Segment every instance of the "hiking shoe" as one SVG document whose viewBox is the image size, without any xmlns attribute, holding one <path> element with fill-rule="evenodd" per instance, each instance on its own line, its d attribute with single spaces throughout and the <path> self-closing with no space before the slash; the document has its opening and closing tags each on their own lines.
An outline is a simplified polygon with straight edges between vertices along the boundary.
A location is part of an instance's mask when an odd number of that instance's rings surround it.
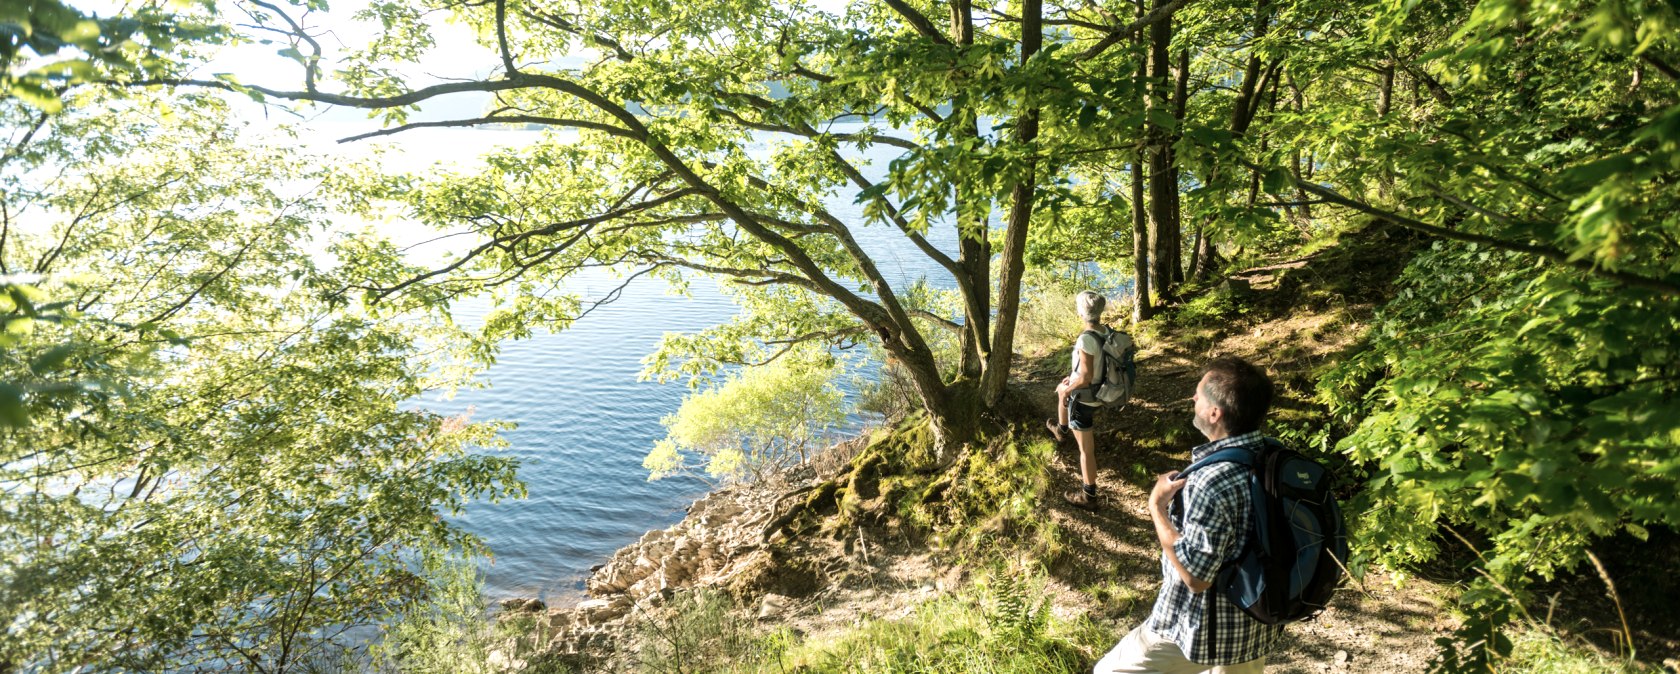
<svg viewBox="0 0 1680 674">
<path fill-rule="evenodd" d="M 1099 501 L 1097 496 L 1089 494 L 1082 488 L 1077 487 L 1064 493 L 1064 499 L 1069 503 L 1075 506 L 1088 510 L 1094 511 L 1098 509 L 1099 505 Z"/>
<path fill-rule="evenodd" d="M 1062 442 L 1066 440 L 1066 435 L 1070 429 L 1066 426 L 1059 424 L 1055 418 L 1047 418 L 1045 422 L 1046 427 L 1057 442 Z"/>
</svg>

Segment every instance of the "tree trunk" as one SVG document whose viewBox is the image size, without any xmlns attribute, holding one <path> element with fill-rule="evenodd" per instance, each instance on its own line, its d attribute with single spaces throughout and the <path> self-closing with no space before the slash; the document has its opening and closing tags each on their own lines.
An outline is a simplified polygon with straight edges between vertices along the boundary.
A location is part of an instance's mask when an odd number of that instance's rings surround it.
<svg viewBox="0 0 1680 674">
<path fill-rule="evenodd" d="M 1144 167 L 1146 160 L 1146 152 L 1142 145 L 1135 150 L 1130 167 L 1130 200 L 1133 234 L 1134 302 L 1132 319 L 1134 326 L 1152 317 L 1154 312 L 1151 291 L 1151 275 L 1150 254 L 1153 249 L 1150 242 L 1145 199 L 1145 184 Z M 1147 110 L 1148 59 L 1139 59 L 1135 79 L 1139 85 L 1145 85 L 1143 102 Z M 1145 16 L 1147 0 L 1134 0 L 1136 18 L 1140 19 Z M 1146 46 L 1147 34 L 1141 31 L 1133 35 L 1134 45 L 1141 49 Z"/>
<path fill-rule="evenodd" d="M 1165 18 L 1150 25 L 1145 133 L 1148 170 L 1151 258 L 1151 272 L 1156 297 L 1163 303 L 1171 301 L 1174 290 L 1172 285 L 1176 234 L 1173 230 L 1175 223 L 1174 200 L 1177 187 L 1173 179 L 1170 131 L 1155 122 L 1158 116 L 1172 114 L 1169 81 L 1171 76 L 1168 49 L 1173 31 L 1172 18 Z M 1168 0 L 1156 0 L 1157 9 Z"/>
<path fill-rule="evenodd" d="M 986 408 L 995 407 L 1003 398 L 1013 354 L 1013 341 L 1019 309 L 1027 233 L 1036 194 L 1036 158 L 1034 153 L 1028 152 L 1022 177 L 1011 190 L 1011 205 L 1002 252 L 997 316 L 992 339 L 992 348 L 982 380 L 981 399 Z M 1042 0 L 1024 0 L 1022 5 L 1021 63 L 1029 61 L 1042 47 Z M 1031 149 L 1038 135 L 1039 111 L 1036 104 L 1024 104 L 1015 128 L 1015 141 L 1021 149 Z"/>
<path fill-rule="evenodd" d="M 1171 194 L 1171 265 L 1174 285 L 1185 281 L 1182 246 L 1183 238 L 1183 211 L 1179 187 L 1181 177 L 1174 147 L 1181 136 L 1186 113 L 1188 98 L 1189 50 L 1181 50 L 1174 72 L 1173 103 L 1173 116 L 1177 123 L 1173 132 L 1169 149 L 1170 180 L 1173 187 Z"/>
<path fill-rule="evenodd" d="M 1142 151 L 1140 150 L 1130 166 L 1131 207 L 1134 241 L 1133 251 L 1134 263 L 1134 292 L 1135 300 L 1133 316 L 1134 324 L 1147 320 L 1153 316 L 1153 306 L 1150 295 L 1150 271 L 1148 261 L 1150 247 L 1147 220 L 1144 204 L 1144 184 Z"/>
<path fill-rule="evenodd" d="M 988 219 L 984 213 L 964 213 L 963 204 L 980 202 L 984 196 L 972 193 L 971 188 L 959 184 L 956 188 L 957 222 L 959 245 L 957 265 L 961 273 L 967 278 L 970 291 L 964 294 L 964 327 L 961 337 L 960 373 L 962 377 L 976 379 L 982 376 L 990 346 L 991 317 L 990 312 L 990 248 Z M 974 37 L 971 3 L 966 0 L 951 2 L 951 29 L 953 42 L 963 48 L 973 47 Z M 958 120 L 963 135 L 974 138 L 980 138 L 977 115 L 971 105 L 958 105 L 953 101 L 952 118 Z"/>
<path fill-rule="evenodd" d="M 1378 118 L 1386 118 L 1391 110 L 1395 76 L 1395 67 L 1391 64 L 1383 67 L 1381 71 L 1381 81 L 1376 111 Z"/>
<path fill-rule="evenodd" d="M 895 356 L 898 363 L 907 372 L 928 416 L 930 427 L 934 437 L 935 452 L 942 460 L 950 457 L 952 450 L 968 442 L 973 436 L 973 420 L 978 411 L 958 403 L 973 397 L 953 395 L 953 388 L 943 381 L 931 352 L 909 354 L 893 348 L 884 335 L 882 340 L 889 343 L 889 353 Z"/>
</svg>

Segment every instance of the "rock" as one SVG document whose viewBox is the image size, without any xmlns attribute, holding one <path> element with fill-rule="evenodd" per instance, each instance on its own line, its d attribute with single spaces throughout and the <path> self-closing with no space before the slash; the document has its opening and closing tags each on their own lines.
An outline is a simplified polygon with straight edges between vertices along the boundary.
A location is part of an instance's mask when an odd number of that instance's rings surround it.
<svg viewBox="0 0 1680 674">
<path fill-rule="evenodd" d="M 1334 660 L 1338 668 L 1345 668 L 1349 661 L 1350 657 L 1348 652 L 1344 650 L 1338 650 L 1334 656 Z"/>
<path fill-rule="evenodd" d="M 513 657 L 510 653 L 516 648 L 516 644 L 510 641 L 500 647 L 490 650 L 486 657 L 486 662 L 493 671 L 502 672 L 516 672 L 524 669 L 527 663 L 523 660 Z"/>
<path fill-rule="evenodd" d="M 767 619 L 776 617 L 782 614 L 786 609 L 790 600 L 788 597 L 772 593 L 764 596 L 758 615 L 759 619 Z"/>
<path fill-rule="evenodd" d="M 546 609 L 546 605 L 538 599 L 530 598 L 513 598 L 502 601 L 500 604 L 501 609 L 505 612 L 513 613 L 542 611 Z"/>
<path fill-rule="evenodd" d="M 582 619 L 584 624 L 593 626 L 619 618 L 627 614 L 631 604 L 628 597 L 620 596 L 614 599 L 592 599 L 579 603 L 574 610 Z"/>
</svg>

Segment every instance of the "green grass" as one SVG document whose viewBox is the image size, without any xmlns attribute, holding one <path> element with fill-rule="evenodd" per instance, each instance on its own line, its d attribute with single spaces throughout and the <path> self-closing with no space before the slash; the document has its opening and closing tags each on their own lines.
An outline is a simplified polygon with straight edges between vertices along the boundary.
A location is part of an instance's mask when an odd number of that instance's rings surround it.
<svg viewBox="0 0 1680 674">
<path fill-rule="evenodd" d="M 1506 674 L 1643 674 L 1663 671 L 1655 667 L 1605 655 L 1589 647 L 1569 644 L 1552 635 L 1536 629 L 1524 629 L 1512 635 L 1513 652 L 1509 658 L 1499 663 L 1496 671 Z"/>
<path fill-rule="evenodd" d="M 1088 671 L 1096 649 L 1108 646 L 1114 635 L 1085 619 L 1061 620 L 1051 615 L 1040 575 L 998 570 L 959 593 L 931 599 L 902 619 L 865 618 L 843 633 L 802 637 L 783 626 L 752 636 L 737 619 L 729 616 L 727 600 L 715 595 L 699 595 L 679 603 L 679 613 L 650 628 L 640 671 L 648 673 L 685 672 L 733 672 L 752 674 L 776 672 L 831 673 L 1048 673 Z"/>
</svg>

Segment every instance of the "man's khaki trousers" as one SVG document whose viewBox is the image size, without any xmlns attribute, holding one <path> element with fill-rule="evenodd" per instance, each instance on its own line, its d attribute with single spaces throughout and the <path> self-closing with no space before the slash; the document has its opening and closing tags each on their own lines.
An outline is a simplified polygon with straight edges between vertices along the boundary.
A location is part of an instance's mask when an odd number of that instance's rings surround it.
<svg viewBox="0 0 1680 674">
<path fill-rule="evenodd" d="M 1234 665 L 1212 666 L 1191 662 L 1177 645 L 1150 632 L 1141 625 L 1126 636 L 1095 665 L 1094 674 L 1197 674 L 1210 671 L 1216 674 L 1262 674 L 1265 664 L 1265 657 Z"/>
</svg>

